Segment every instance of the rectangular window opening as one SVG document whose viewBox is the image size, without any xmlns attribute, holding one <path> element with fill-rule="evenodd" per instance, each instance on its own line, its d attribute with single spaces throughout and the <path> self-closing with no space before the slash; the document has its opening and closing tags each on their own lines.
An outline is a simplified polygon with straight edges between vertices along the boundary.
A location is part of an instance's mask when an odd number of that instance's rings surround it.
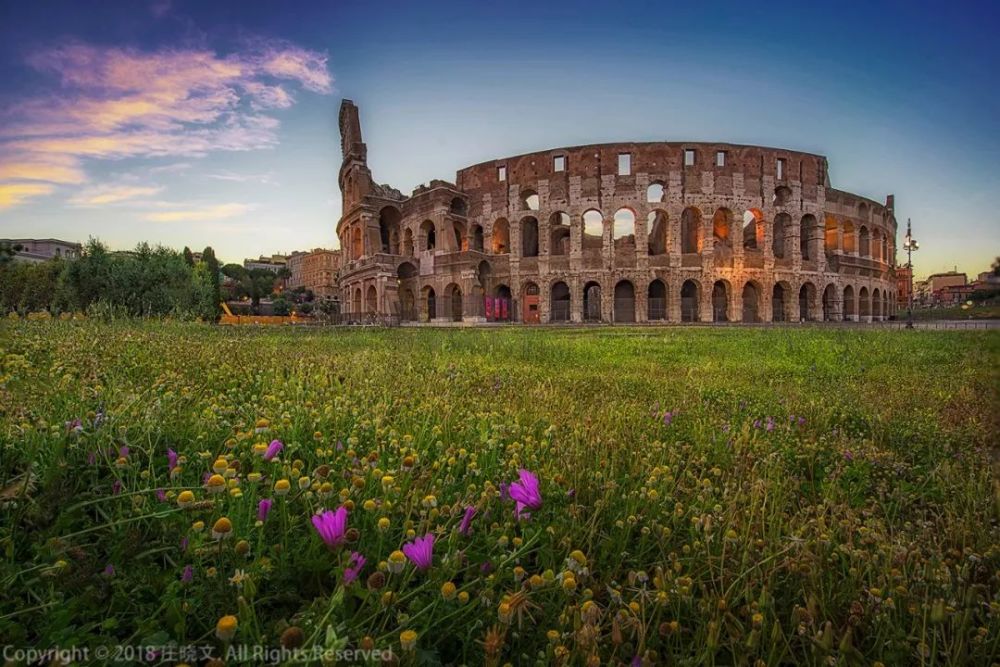
<svg viewBox="0 0 1000 667">
<path fill-rule="evenodd" d="M 786 160 L 783 158 L 778 158 L 777 161 L 776 172 L 776 176 L 777 180 L 785 180 L 785 166 Z"/>
<path fill-rule="evenodd" d="M 691 149 L 684 149 L 684 166 L 693 166 L 695 163 L 695 150 Z"/>
<path fill-rule="evenodd" d="M 507 170 L 506 172 L 506 166 L 499 166 L 497 172 L 498 176 L 498 180 L 502 182 L 507 180 L 506 179 Z"/>
<path fill-rule="evenodd" d="M 626 153 L 627 154 L 619 154 L 618 159 L 618 175 L 623 176 L 631 175 L 631 155 Z"/>
<path fill-rule="evenodd" d="M 721 167 L 725 166 L 726 162 L 726 151 L 717 151 L 716 156 L 716 166 Z"/>
<path fill-rule="evenodd" d="M 561 172 L 565 171 L 566 160 L 565 156 L 556 156 L 554 159 L 554 172 Z"/>
</svg>

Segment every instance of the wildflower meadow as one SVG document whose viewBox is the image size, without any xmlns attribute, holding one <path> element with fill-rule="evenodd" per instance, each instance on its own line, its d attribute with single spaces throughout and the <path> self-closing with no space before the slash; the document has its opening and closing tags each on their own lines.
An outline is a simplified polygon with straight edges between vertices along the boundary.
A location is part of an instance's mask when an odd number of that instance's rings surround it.
<svg viewBox="0 0 1000 667">
<path fill-rule="evenodd" d="M 225 653 L 233 645 L 359 651 L 348 664 L 457 665 L 948 665 L 991 664 L 1000 659 L 999 333 L 809 328 L 664 328 L 437 330 L 351 330 L 234 329 L 189 323 L 69 321 L 0 322 L 0 643 L 21 646 L 146 646 L 145 664 L 196 663 L 170 647 L 207 646 L 218 665 L 251 662 Z"/>
</svg>

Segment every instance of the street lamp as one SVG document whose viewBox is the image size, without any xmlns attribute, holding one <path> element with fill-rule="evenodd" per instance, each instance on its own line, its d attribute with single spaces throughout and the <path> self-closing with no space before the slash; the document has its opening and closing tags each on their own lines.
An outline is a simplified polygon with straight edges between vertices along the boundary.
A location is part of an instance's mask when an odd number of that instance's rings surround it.
<svg viewBox="0 0 1000 667">
<path fill-rule="evenodd" d="M 903 246 L 907 253 L 908 258 L 907 267 L 909 270 L 909 284 L 908 320 L 906 329 L 914 329 L 912 312 L 913 302 L 913 275 L 912 252 L 919 249 L 919 244 L 912 235 L 910 218 L 907 219 L 907 230 Z"/>
</svg>

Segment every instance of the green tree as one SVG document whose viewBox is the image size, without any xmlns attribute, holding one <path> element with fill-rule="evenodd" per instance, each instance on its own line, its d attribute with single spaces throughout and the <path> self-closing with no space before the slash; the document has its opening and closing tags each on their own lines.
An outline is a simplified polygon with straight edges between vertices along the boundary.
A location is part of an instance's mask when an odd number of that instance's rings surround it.
<svg viewBox="0 0 1000 667">
<path fill-rule="evenodd" d="M 253 313 L 258 315 L 260 299 L 268 296 L 273 292 L 276 279 L 276 274 L 270 270 L 257 268 L 248 270 L 237 264 L 227 264 L 222 269 L 223 274 L 235 281 L 236 296 L 249 298 L 251 301 Z"/>
<path fill-rule="evenodd" d="M 188 246 L 183 247 L 183 258 L 185 262 L 189 267 L 193 267 L 195 264 L 194 257 L 192 252 Z"/>
<path fill-rule="evenodd" d="M 23 247 L 19 244 L 0 243 L 0 266 L 10 263 L 17 252 L 21 251 Z"/>
<path fill-rule="evenodd" d="M 202 256 L 202 262 L 205 266 L 209 280 L 209 292 L 207 296 L 208 303 L 206 303 L 202 317 L 213 322 L 217 322 L 221 314 L 221 305 L 222 297 L 221 290 L 220 267 L 219 263 L 211 246 L 207 246 L 203 251 Z"/>
</svg>

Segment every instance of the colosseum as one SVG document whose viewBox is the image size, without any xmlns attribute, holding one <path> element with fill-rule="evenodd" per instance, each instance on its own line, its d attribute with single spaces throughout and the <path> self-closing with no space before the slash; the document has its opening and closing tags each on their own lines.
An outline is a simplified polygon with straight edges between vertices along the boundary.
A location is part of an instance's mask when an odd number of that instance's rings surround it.
<svg viewBox="0 0 1000 667">
<path fill-rule="evenodd" d="M 481 163 L 459 170 L 454 183 L 435 179 L 407 195 L 372 180 L 356 104 L 345 99 L 339 115 L 343 160 L 338 179 L 343 198 L 343 214 L 336 228 L 343 252 L 339 281 L 342 309 L 347 322 L 382 316 L 404 322 L 616 322 L 746 322 L 875 321 L 894 316 L 896 300 L 894 270 L 896 224 L 892 194 L 883 204 L 830 187 L 826 157 L 782 149 L 698 142 L 615 143 L 552 149 Z"/>
</svg>

